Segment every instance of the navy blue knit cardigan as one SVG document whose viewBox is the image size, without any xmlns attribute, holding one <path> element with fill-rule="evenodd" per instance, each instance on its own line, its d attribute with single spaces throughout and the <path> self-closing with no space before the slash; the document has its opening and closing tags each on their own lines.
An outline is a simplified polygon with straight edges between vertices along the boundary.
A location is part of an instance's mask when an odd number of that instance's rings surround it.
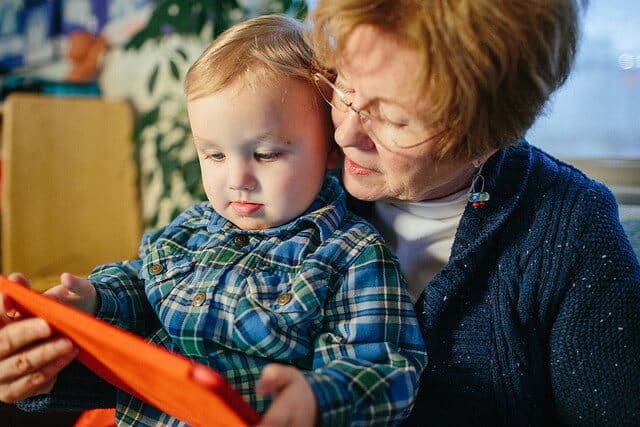
<svg viewBox="0 0 640 427">
<path fill-rule="evenodd" d="M 574 168 L 553 158 L 524 141 L 514 146 L 497 152 L 484 166 L 485 189 L 492 197 L 484 207 L 466 208 L 456 234 L 449 263 L 427 286 L 416 306 L 422 324 L 429 355 L 429 364 L 422 377 L 418 399 L 408 426 L 457 425 L 640 425 L 640 266 L 619 221 L 616 202 L 610 191 Z"/>
</svg>

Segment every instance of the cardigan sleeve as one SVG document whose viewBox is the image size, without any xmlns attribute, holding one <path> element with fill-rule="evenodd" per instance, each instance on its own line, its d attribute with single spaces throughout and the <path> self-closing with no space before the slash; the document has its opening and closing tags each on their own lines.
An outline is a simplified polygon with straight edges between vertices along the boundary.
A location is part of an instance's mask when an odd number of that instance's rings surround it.
<svg viewBox="0 0 640 427">
<path fill-rule="evenodd" d="M 100 378 L 79 362 L 74 361 L 60 373 L 53 389 L 50 393 L 40 395 L 17 402 L 16 406 L 24 411 L 31 412 L 60 411 L 85 410 L 99 408 L 110 408 L 115 406 L 117 389 L 113 386 Z"/>
<path fill-rule="evenodd" d="M 576 425 L 625 425 L 640 418 L 640 332 L 640 267 L 630 244 L 619 222 L 615 200 L 607 189 L 598 186 L 585 189 L 581 200 L 574 207 L 575 214 L 567 226 L 577 230 L 573 243 L 576 253 L 571 279 L 560 302 L 557 316 L 550 333 L 550 372 L 556 408 L 563 424 Z"/>
</svg>

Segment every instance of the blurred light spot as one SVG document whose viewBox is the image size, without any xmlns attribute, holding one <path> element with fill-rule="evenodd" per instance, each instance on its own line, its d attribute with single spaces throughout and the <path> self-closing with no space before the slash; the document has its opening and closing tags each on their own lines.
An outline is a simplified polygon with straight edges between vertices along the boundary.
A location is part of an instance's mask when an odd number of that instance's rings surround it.
<svg viewBox="0 0 640 427">
<path fill-rule="evenodd" d="M 635 57 L 634 55 L 627 53 L 622 53 L 618 58 L 618 63 L 620 67 L 624 70 L 628 70 L 634 67 Z"/>
<path fill-rule="evenodd" d="M 176 4 L 171 4 L 168 9 L 167 11 L 170 16 L 174 17 L 178 15 L 180 10 L 179 6 Z"/>
</svg>

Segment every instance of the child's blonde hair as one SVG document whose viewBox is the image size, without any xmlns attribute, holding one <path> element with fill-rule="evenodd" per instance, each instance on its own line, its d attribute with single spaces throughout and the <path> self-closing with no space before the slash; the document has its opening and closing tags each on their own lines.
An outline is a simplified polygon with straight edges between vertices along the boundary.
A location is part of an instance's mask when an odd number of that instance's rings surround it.
<svg viewBox="0 0 640 427">
<path fill-rule="evenodd" d="M 260 16 L 235 25 L 216 38 L 190 68 L 185 77 L 185 92 L 188 100 L 193 100 L 210 95 L 233 84 L 240 78 L 245 85 L 256 87 L 279 83 L 285 78 L 301 78 L 313 84 L 312 76 L 318 69 L 313 53 L 304 38 L 302 22 L 285 15 L 273 14 Z"/>
</svg>

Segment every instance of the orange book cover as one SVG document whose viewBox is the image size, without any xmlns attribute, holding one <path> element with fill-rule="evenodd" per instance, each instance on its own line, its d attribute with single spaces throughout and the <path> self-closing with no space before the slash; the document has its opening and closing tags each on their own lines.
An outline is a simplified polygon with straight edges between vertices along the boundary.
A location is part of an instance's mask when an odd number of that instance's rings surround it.
<svg viewBox="0 0 640 427">
<path fill-rule="evenodd" d="M 248 426 L 258 422 L 260 417 L 220 374 L 203 365 L 202 369 L 209 369 L 217 381 L 208 389 L 192 380 L 191 373 L 196 363 L 185 357 L 171 352 L 160 346 L 145 341 L 140 337 L 97 319 L 71 307 L 49 298 L 0 276 L 0 293 L 8 296 L 21 311 L 45 319 L 55 331 L 70 338 L 80 349 L 78 359 L 95 373 L 118 388 L 146 402 L 164 412 L 194 427 L 207 426 Z"/>
</svg>

